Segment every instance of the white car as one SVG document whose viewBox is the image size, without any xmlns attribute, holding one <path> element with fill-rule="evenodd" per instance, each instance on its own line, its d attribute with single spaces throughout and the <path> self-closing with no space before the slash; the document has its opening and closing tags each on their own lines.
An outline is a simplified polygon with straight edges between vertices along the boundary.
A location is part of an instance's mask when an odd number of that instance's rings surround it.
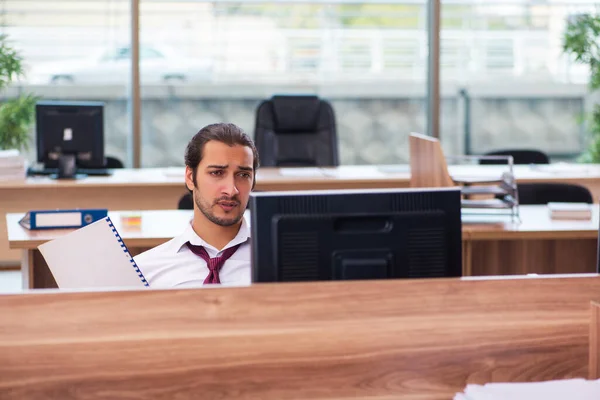
<svg viewBox="0 0 600 400">
<path fill-rule="evenodd" d="M 90 85 L 107 84 L 124 84 L 129 81 L 131 64 L 130 65 L 131 50 L 129 46 L 122 46 L 99 52 L 88 58 L 42 63 L 35 65 L 28 73 L 26 79 L 30 84 L 86 84 Z M 140 46 L 140 81 L 144 84 L 157 84 L 199 81 L 210 81 L 212 74 L 212 63 L 210 59 L 198 59 L 181 57 L 169 51 L 148 46 Z"/>
</svg>

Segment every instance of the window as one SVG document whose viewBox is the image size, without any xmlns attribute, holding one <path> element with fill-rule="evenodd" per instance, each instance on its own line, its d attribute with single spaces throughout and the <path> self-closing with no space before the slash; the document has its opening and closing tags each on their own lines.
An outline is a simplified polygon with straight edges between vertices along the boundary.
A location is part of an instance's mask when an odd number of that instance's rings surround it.
<svg viewBox="0 0 600 400">
<path fill-rule="evenodd" d="M 318 1 L 295 3 L 284 1 L 183 1 L 141 0 L 140 8 L 141 42 L 159 48 L 166 48 L 173 52 L 165 66 L 141 69 L 143 128 L 142 165 L 146 167 L 182 165 L 185 146 L 193 134 L 206 124 L 221 121 L 234 122 L 253 135 L 256 108 L 262 100 L 276 94 L 314 94 L 330 100 L 336 114 L 341 164 L 392 164 L 408 162 L 408 132 L 423 132 L 425 127 L 425 107 L 427 51 L 425 5 L 407 1 L 348 3 Z M 445 120 L 455 118 L 455 114 L 445 109 Z"/>
<path fill-rule="evenodd" d="M 27 74 L 23 83 L 23 87 L 8 91 L 7 95 L 21 91 L 32 92 L 45 100 L 100 101 L 105 102 L 105 154 L 115 157 L 126 163 L 132 149 L 128 149 L 128 138 L 130 134 L 128 108 L 129 44 L 125 42 L 129 37 L 129 2 L 121 0 L 0 0 L 0 33 L 7 34 L 10 41 L 21 53 L 24 59 Z M 35 136 L 32 129 L 32 144 L 28 157 L 35 162 Z M 111 57 L 113 61 L 120 59 L 121 63 L 107 62 Z"/>
<path fill-rule="evenodd" d="M 408 133 L 425 131 L 427 67 L 428 56 L 426 3 L 411 0 L 347 2 L 319 0 L 300 2 L 278 1 L 140 0 L 140 63 L 142 91 L 142 167 L 182 166 L 185 145 L 201 126 L 218 121 L 234 122 L 253 135 L 255 110 L 261 101 L 275 94 L 315 94 L 331 101 L 336 114 L 341 164 L 395 164 L 408 162 Z M 442 96 L 440 123 L 442 141 L 446 154 L 477 153 L 515 145 L 540 148 L 557 158 L 571 158 L 582 149 L 581 115 L 589 106 L 586 87 L 588 71 L 561 54 L 561 37 L 567 17 L 594 6 L 585 0 L 547 4 L 532 0 L 518 2 L 442 1 L 441 62 Z M 106 103 L 106 153 L 127 161 L 129 132 L 130 26 L 129 0 L 0 0 L 0 28 L 22 52 L 27 64 L 27 78 L 22 90 L 32 90 L 46 99 L 101 100 Z"/>
<path fill-rule="evenodd" d="M 447 2 L 442 9 L 442 66 L 441 77 L 443 86 L 456 88 L 462 95 L 450 94 L 461 113 L 457 116 L 458 128 L 443 139 L 457 144 L 454 149 L 457 153 L 480 154 L 499 149 L 532 148 L 546 152 L 555 160 L 571 160 L 583 150 L 583 129 L 580 122 L 588 101 L 586 84 L 589 73 L 562 54 L 562 37 L 567 18 L 577 12 L 590 10 L 592 2 L 578 1 L 550 4 L 529 0 L 524 0 L 518 3 L 494 2 Z"/>
</svg>

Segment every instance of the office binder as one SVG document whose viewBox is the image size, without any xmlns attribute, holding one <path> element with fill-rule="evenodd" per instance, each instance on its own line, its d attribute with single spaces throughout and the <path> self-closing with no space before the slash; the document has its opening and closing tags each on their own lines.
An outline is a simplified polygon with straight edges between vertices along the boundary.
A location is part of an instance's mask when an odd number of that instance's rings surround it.
<svg viewBox="0 0 600 400">
<path fill-rule="evenodd" d="M 90 224 L 107 217 L 107 209 L 73 209 L 71 210 L 36 210 L 27 212 L 23 218 L 18 222 L 24 227 L 31 230 L 50 229 L 75 228 L 79 228 Z"/>
<path fill-rule="evenodd" d="M 80 289 L 90 288 L 133 287 L 148 287 L 149 285 L 144 275 L 137 265 L 110 218 L 107 217 L 41 245 L 38 248 L 45 260 L 59 288 Z"/>
</svg>

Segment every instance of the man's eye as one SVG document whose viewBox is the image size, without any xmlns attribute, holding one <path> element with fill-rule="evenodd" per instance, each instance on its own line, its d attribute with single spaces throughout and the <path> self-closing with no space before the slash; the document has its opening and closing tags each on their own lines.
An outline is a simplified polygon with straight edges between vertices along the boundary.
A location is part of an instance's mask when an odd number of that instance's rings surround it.
<svg viewBox="0 0 600 400">
<path fill-rule="evenodd" d="M 244 178 L 249 178 L 252 176 L 248 173 L 241 173 L 238 175 Z"/>
<path fill-rule="evenodd" d="M 210 174 L 214 176 L 218 176 L 222 175 L 223 171 L 219 170 L 215 170 L 217 171 L 211 171 Z"/>
</svg>

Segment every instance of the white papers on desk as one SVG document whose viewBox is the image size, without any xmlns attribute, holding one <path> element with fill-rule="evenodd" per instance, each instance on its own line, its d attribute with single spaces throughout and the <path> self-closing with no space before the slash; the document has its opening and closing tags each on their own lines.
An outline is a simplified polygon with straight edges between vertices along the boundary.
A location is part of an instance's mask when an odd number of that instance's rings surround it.
<svg viewBox="0 0 600 400">
<path fill-rule="evenodd" d="M 591 169 L 589 166 L 580 164 L 572 164 L 561 162 L 556 163 L 546 164 L 533 164 L 529 166 L 532 171 L 538 171 L 543 173 L 554 174 L 566 174 L 573 175 L 571 174 L 582 175 L 590 175 Z"/>
<path fill-rule="evenodd" d="M 323 172 L 322 172 L 321 168 L 315 167 L 291 167 L 287 168 L 279 168 L 279 174 L 283 176 L 296 177 L 318 177 L 323 176 Z"/>
<path fill-rule="evenodd" d="M 403 173 L 410 173 L 410 166 L 408 165 L 381 165 L 377 167 L 380 172 L 392 174 Z"/>
<path fill-rule="evenodd" d="M 26 176 L 26 159 L 22 156 L 18 150 L 0 150 L 0 181 L 17 180 L 24 180 Z"/>
<path fill-rule="evenodd" d="M 463 393 L 459 393 L 455 395 L 454 400 L 532 400 L 536 399 L 551 400 L 596 400 L 600 399 L 600 380 L 569 379 L 571 380 L 565 380 L 524 383 L 493 383 L 482 385 L 468 385 Z"/>
</svg>

